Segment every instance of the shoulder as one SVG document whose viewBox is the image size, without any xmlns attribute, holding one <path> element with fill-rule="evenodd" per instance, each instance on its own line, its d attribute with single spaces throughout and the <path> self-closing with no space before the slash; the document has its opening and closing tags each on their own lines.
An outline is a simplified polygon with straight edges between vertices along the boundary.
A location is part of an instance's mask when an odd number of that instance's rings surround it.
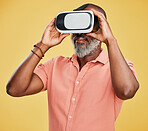
<svg viewBox="0 0 148 131">
<path fill-rule="evenodd" d="M 58 62 L 62 62 L 70 60 L 70 57 L 58 56 L 53 58 L 52 58 L 46 61 L 45 64 L 53 63 Z"/>
<path fill-rule="evenodd" d="M 60 67 L 62 66 L 60 65 L 64 65 L 68 63 L 70 59 L 69 57 L 59 56 L 52 58 L 48 60 L 43 63 L 41 63 L 36 67 L 38 70 L 42 70 L 41 69 L 45 71 L 49 70 L 49 69 L 53 70 L 51 69 L 56 66 L 57 68 L 57 66 Z"/>
<path fill-rule="evenodd" d="M 65 62 L 68 62 L 70 59 L 70 57 L 58 56 L 54 58 L 52 58 L 52 59 L 53 62 L 56 63 L 58 62 L 59 63 L 63 62 L 61 63 Z"/>
<path fill-rule="evenodd" d="M 58 56 L 52 59 L 56 60 L 61 61 L 69 60 L 70 58 L 70 57 Z"/>
<path fill-rule="evenodd" d="M 53 65 L 64 64 L 69 63 L 71 57 L 58 56 L 53 58 L 52 58 L 45 62 L 44 65 L 49 66 Z"/>
</svg>

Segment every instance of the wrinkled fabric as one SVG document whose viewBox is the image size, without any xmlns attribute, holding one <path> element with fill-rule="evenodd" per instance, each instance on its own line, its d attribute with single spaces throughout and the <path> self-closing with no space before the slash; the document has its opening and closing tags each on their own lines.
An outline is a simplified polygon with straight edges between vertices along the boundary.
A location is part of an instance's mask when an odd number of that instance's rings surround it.
<svg viewBox="0 0 148 131">
<path fill-rule="evenodd" d="M 48 97 L 49 117 L 49 131 L 114 131 L 114 127 L 115 121 L 120 111 L 123 101 L 117 97 L 113 89 L 111 80 L 110 67 L 108 56 L 103 48 L 98 57 L 94 60 L 89 62 L 79 71 L 79 66 L 77 61 L 77 57 L 75 54 L 71 57 L 66 57 L 60 56 L 53 58 L 49 60 L 43 64 L 39 64 L 34 71 L 39 77 L 42 81 L 44 85 L 43 91 L 47 90 Z M 136 77 L 136 72 L 134 66 L 132 62 L 128 60 L 126 60 L 130 68 Z"/>
</svg>

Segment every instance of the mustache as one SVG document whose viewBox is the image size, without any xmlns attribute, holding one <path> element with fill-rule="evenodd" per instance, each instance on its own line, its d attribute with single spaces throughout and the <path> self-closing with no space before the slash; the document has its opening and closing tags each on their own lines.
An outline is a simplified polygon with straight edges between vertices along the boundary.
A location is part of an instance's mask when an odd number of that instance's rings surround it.
<svg viewBox="0 0 148 131">
<path fill-rule="evenodd" d="M 89 42 L 88 38 L 81 34 L 76 34 L 73 39 L 75 44 L 77 38 L 81 37 L 86 39 L 87 42 Z"/>
</svg>

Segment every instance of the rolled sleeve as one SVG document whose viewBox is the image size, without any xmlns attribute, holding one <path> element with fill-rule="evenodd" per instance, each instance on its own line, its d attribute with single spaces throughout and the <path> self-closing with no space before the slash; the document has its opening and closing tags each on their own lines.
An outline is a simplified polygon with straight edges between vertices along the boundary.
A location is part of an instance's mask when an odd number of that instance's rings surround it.
<svg viewBox="0 0 148 131">
<path fill-rule="evenodd" d="M 137 80 L 137 75 L 136 70 L 134 66 L 134 63 L 131 61 L 126 59 L 126 61 L 129 67 L 136 78 Z"/>
<path fill-rule="evenodd" d="M 47 74 L 45 70 L 45 65 L 41 63 L 42 64 L 40 64 L 35 68 L 34 73 L 39 76 L 40 79 L 42 80 L 44 87 L 41 91 L 43 91 L 47 90 L 47 84 L 48 78 Z"/>
<path fill-rule="evenodd" d="M 115 119 L 116 119 L 120 111 L 124 100 L 122 100 L 116 96 L 116 93 L 115 95 Z M 134 63 L 129 60 L 126 59 L 126 61 L 129 67 L 133 73 L 137 80 L 137 75 L 136 70 L 134 66 Z"/>
<path fill-rule="evenodd" d="M 36 68 L 35 67 L 34 73 L 39 76 L 39 77 L 42 81 L 44 86 L 42 90 L 40 91 L 44 91 L 48 89 L 50 85 L 50 82 L 52 75 L 53 59 L 51 59 L 42 64 L 41 62 Z"/>
</svg>

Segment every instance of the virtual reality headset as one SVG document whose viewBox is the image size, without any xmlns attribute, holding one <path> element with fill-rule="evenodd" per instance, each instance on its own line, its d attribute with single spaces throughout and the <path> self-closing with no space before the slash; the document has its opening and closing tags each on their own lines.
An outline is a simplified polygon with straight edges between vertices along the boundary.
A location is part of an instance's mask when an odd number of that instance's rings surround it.
<svg viewBox="0 0 148 131">
<path fill-rule="evenodd" d="M 55 20 L 55 25 L 57 30 L 61 33 L 85 33 L 94 32 L 98 30 L 100 28 L 99 25 L 98 17 L 96 16 L 95 16 L 93 12 L 89 10 L 83 10 L 79 11 L 70 11 L 62 12 L 58 14 Z"/>
</svg>

